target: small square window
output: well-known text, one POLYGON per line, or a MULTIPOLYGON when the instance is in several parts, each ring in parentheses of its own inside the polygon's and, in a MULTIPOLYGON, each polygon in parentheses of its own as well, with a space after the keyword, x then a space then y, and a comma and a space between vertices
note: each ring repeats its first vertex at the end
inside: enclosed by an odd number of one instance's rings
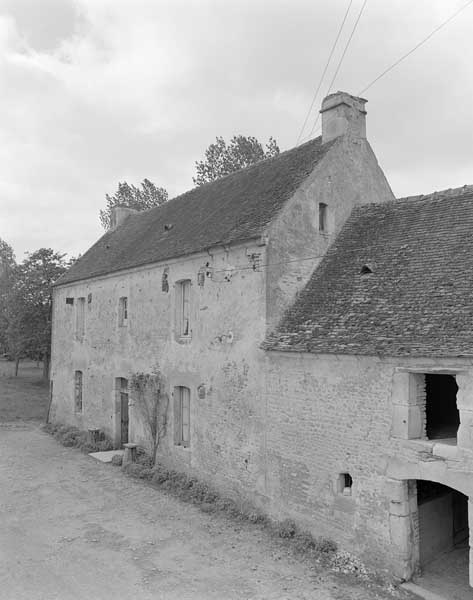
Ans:
POLYGON ((349 473, 341 473, 338 478, 338 482, 337 489, 338 493, 347 496, 351 496, 352 494, 353 479, 349 473))

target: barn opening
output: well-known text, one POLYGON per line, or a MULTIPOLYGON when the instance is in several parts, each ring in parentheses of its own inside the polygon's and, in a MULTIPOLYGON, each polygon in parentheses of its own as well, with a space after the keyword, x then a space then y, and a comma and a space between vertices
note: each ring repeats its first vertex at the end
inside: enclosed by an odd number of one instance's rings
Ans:
POLYGON ((432 374, 426 373, 425 378, 426 406, 426 434, 428 439, 449 439, 456 438, 460 420, 459 412, 457 406, 457 395, 458 387, 454 375, 448 374, 432 374))
POLYGON ((455 591, 455 598, 471 598, 471 588, 469 584, 469 535, 468 512, 468 497, 454 489, 432 481, 417 480, 417 506, 418 518, 419 566, 420 576, 416 579, 425 588, 438 593, 444 593, 450 598, 455 591))

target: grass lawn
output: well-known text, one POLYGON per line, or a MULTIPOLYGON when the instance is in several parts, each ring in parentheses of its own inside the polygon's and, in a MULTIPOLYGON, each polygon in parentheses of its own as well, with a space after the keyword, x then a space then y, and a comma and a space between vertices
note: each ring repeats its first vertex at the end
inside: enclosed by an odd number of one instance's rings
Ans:
POLYGON ((8 422, 20 420, 45 420, 49 401, 49 385, 42 380, 42 365, 38 368, 35 362, 27 360, 21 361, 18 376, 14 376, 15 363, 0 359, 0 422, 8 422))

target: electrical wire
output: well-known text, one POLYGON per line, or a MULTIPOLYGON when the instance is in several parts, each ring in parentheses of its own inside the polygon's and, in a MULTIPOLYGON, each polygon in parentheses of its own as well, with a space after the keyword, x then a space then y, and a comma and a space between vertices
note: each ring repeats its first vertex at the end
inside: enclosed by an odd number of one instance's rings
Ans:
POLYGON ((356 95, 360 95, 366 92, 370 87, 404 60, 424 44, 436 33, 445 26, 470 5, 473 3, 473 0, 470 0, 438 26, 426 37, 422 40, 415 46, 386 69, 370 83, 356 95))
MULTIPOLYGON (((325 97, 329 95, 342 64, 351 42, 368 0, 364 0, 358 15, 344 49, 336 69, 326 93, 325 97)), ((311 137, 317 125, 320 118, 320 112, 319 112, 309 135, 311 137)))
POLYGON ((328 58, 314 94, 311 102, 310 107, 307 113, 296 142, 296 146, 299 144, 301 137, 314 106, 316 99, 318 95, 330 63, 345 23, 351 7, 354 0, 350 0, 341 24, 338 31, 336 38, 333 44, 328 58))

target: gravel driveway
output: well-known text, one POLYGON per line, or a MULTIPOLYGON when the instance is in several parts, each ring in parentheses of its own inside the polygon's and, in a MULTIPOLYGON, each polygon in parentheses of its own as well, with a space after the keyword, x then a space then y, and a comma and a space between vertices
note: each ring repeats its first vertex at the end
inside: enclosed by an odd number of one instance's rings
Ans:
POLYGON ((257 526, 238 522, 221 515, 206 514, 196 508, 124 475, 119 468, 100 463, 76 450, 64 448, 35 424, 17 423, 0 425, 0 598, 8 600, 130 599, 177 600, 277 600, 309 599, 326 600, 392 598, 388 593, 351 584, 322 571, 317 571, 300 561, 257 526))

